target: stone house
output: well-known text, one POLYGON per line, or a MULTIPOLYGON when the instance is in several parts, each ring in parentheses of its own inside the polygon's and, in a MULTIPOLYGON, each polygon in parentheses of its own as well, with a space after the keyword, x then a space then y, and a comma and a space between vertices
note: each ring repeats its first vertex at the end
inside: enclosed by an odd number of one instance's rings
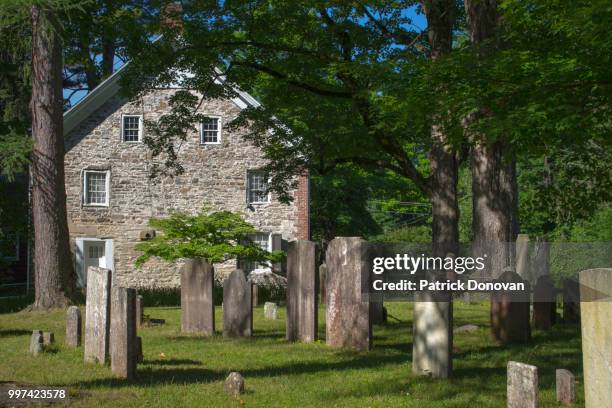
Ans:
MULTIPOLYGON (((138 255, 133 246, 147 238, 149 218, 167 216, 173 211, 197 212, 203 208, 239 212, 260 231, 253 238, 268 249, 280 249, 289 240, 309 238, 308 176, 300 176, 296 190, 292 192, 294 199, 290 205, 280 203, 274 195, 265 193, 267 180, 260 170, 265 163, 262 151, 243 139, 244 130, 229 131, 224 126, 248 106, 258 106, 258 101, 240 89, 234 99, 205 100, 199 109, 207 118, 179 149, 180 160, 186 172, 174 178, 162 177, 152 180, 149 176, 153 160, 147 147, 143 144, 144 120, 153 120, 168 111, 168 99, 177 89, 154 89, 137 101, 129 101, 119 95, 119 79, 123 72, 121 68, 64 114, 64 130, 66 143, 65 172, 69 229, 79 283, 83 286, 88 265, 101 266, 111 269, 120 284, 132 287, 175 287, 179 285, 179 264, 170 264, 160 260, 151 260, 138 270, 133 264, 138 255)), ((235 260, 215 265, 216 273, 225 273, 237 267, 235 260)), ((240 266, 248 270, 252 265, 245 264, 240 266)))

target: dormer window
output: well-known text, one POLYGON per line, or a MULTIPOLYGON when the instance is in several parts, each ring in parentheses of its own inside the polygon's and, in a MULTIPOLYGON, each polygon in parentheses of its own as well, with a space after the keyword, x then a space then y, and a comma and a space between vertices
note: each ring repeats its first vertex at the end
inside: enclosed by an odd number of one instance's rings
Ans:
POLYGON ((137 143, 142 141, 142 115, 126 115, 122 115, 122 138, 123 142, 132 143, 137 143))
POLYGON ((222 125, 220 117, 214 117, 206 117, 201 124, 201 144, 221 144, 221 125, 222 125))

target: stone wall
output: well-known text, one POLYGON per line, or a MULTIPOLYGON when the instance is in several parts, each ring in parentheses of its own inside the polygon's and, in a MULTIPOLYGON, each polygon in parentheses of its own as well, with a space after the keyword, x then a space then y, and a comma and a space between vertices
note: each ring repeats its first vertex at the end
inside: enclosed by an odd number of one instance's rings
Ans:
MULTIPOLYGON (((148 149, 141 143, 123 143, 121 135, 121 114, 141 114, 144 120, 154 120, 168 111, 168 98, 176 91, 171 89, 153 91, 136 102, 129 102, 118 96, 114 96, 67 135, 66 144, 65 171, 69 228, 73 249, 77 237, 112 239, 114 248, 114 273, 120 285, 131 287, 177 287, 180 281, 179 264, 173 265, 152 259, 139 270, 133 266, 138 253, 132 248, 140 241, 140 232, 146 228, 150 217, 165 217, 175 210, 195 213, 205 207, 211 210, 228 210, 244 214, 245 219, 262 232, 280 233, 285 241, 308 235, 307 205, 308 185, 307 177, 302 177, 292 195, 302 198, 289 205, 282 204, 273 196, 269 203, 247 205, 246 192, 247 170, 256 170, 265 164, 263 152, 243 139, 244 130, 229 131, 223 127, 220 145, 200 145, 199 130, 192 132, 179 148, 180 160, 185 170, 184 174, 175 178, 161 177, 154 180, 149 179, 150 169, 154 162, 148 149), (108 207, 83 206, 83 171, 87 169, 104 169, 110 171, 110 195, 108 207)), ((200 112, 221 117, 224 126, 241 111, 232 100, 204 100, 200 112)), ((226 273, 235 267, 235 262, 214 266, 217 272, 226 273)))

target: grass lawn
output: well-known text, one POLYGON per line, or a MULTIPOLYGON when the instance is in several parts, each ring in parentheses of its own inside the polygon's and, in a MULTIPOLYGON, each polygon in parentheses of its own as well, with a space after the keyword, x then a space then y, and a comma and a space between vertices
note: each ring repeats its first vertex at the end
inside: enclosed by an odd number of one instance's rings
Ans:
MULTIPOLYGON (((83 349, 64 348, 64 313, 0 313, 0 381, 13 381, 22 384, 68 387, 73 397, 71 407, 229 407, 242 405, 262 407, 506 407, 506 361, 514 360, 536 365, 540 372, 540 407, 555 407, 555 368, 569 368, 577 377, 578 406, 584 406, 580 330, 578 325, 558 325, 550 332, 534 332, 532 342, 525 346, 500 347, 490 340, 488 328, 488 303, 466 305, 459 301, 455 303, 455 326, 472 323, 482 326, 476 333, 455 333, 454 377, 448 381, 412 376, 411 371, 411 351, 412 304, 392 302, 386 304, 391 316, 387 325, 374 327, 374 349, 366 354, 329 348, 322 341, 315 344, 291 344, 284 341, 285 309, 279 309, 279 321, 264 320, 262 306, 254 310, 254 338, 242 340, 227 340, 219 334, 211 338, 184 335, 180 334, 180 309, 176 307, 145 308, 145 314, 167 320, 164 326, 142 328, 144 363, 138 367, 137 380, 130 382, 114 379, 109 367, 83 363, 83 349), (35 357, 28 354, 29 337, 33 329, 54 331, 58 350, 35 357), (247 392, 239 399, 228 397, 223 390, 223 381, 231 370, 244 374, 247 392)), ((320 308, 320 337, 324 338, 325 308, 320 308)), ((216 314, 218 330, 222 329, 222 311, 217 307, 216 314)))

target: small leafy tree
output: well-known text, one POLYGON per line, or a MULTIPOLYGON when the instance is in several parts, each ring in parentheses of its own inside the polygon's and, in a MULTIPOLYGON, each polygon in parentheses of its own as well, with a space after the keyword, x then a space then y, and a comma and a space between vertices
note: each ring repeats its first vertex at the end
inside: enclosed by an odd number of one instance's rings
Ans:
POLYGON ((199 214, 195 216, 180 212, 176 212, 167 218, 153 218, 149 221, 149 225, 162 233, 154 238, 136 245, 136 250, 144 253, 136 259, 136 266, 140 266, 153 256, 169 261, 174 261, 181 258, 203 258, 212 263, 216 263, 238 258, 253 261, 265 261, 278 262, 284 258, 284 253, 280 251, 269 252, 261 247, 251 239, 252 234, 257 232, 253 226, 241 218, 239 214, 228 211, 221 211, 209 213, 203 209, 199 214))

